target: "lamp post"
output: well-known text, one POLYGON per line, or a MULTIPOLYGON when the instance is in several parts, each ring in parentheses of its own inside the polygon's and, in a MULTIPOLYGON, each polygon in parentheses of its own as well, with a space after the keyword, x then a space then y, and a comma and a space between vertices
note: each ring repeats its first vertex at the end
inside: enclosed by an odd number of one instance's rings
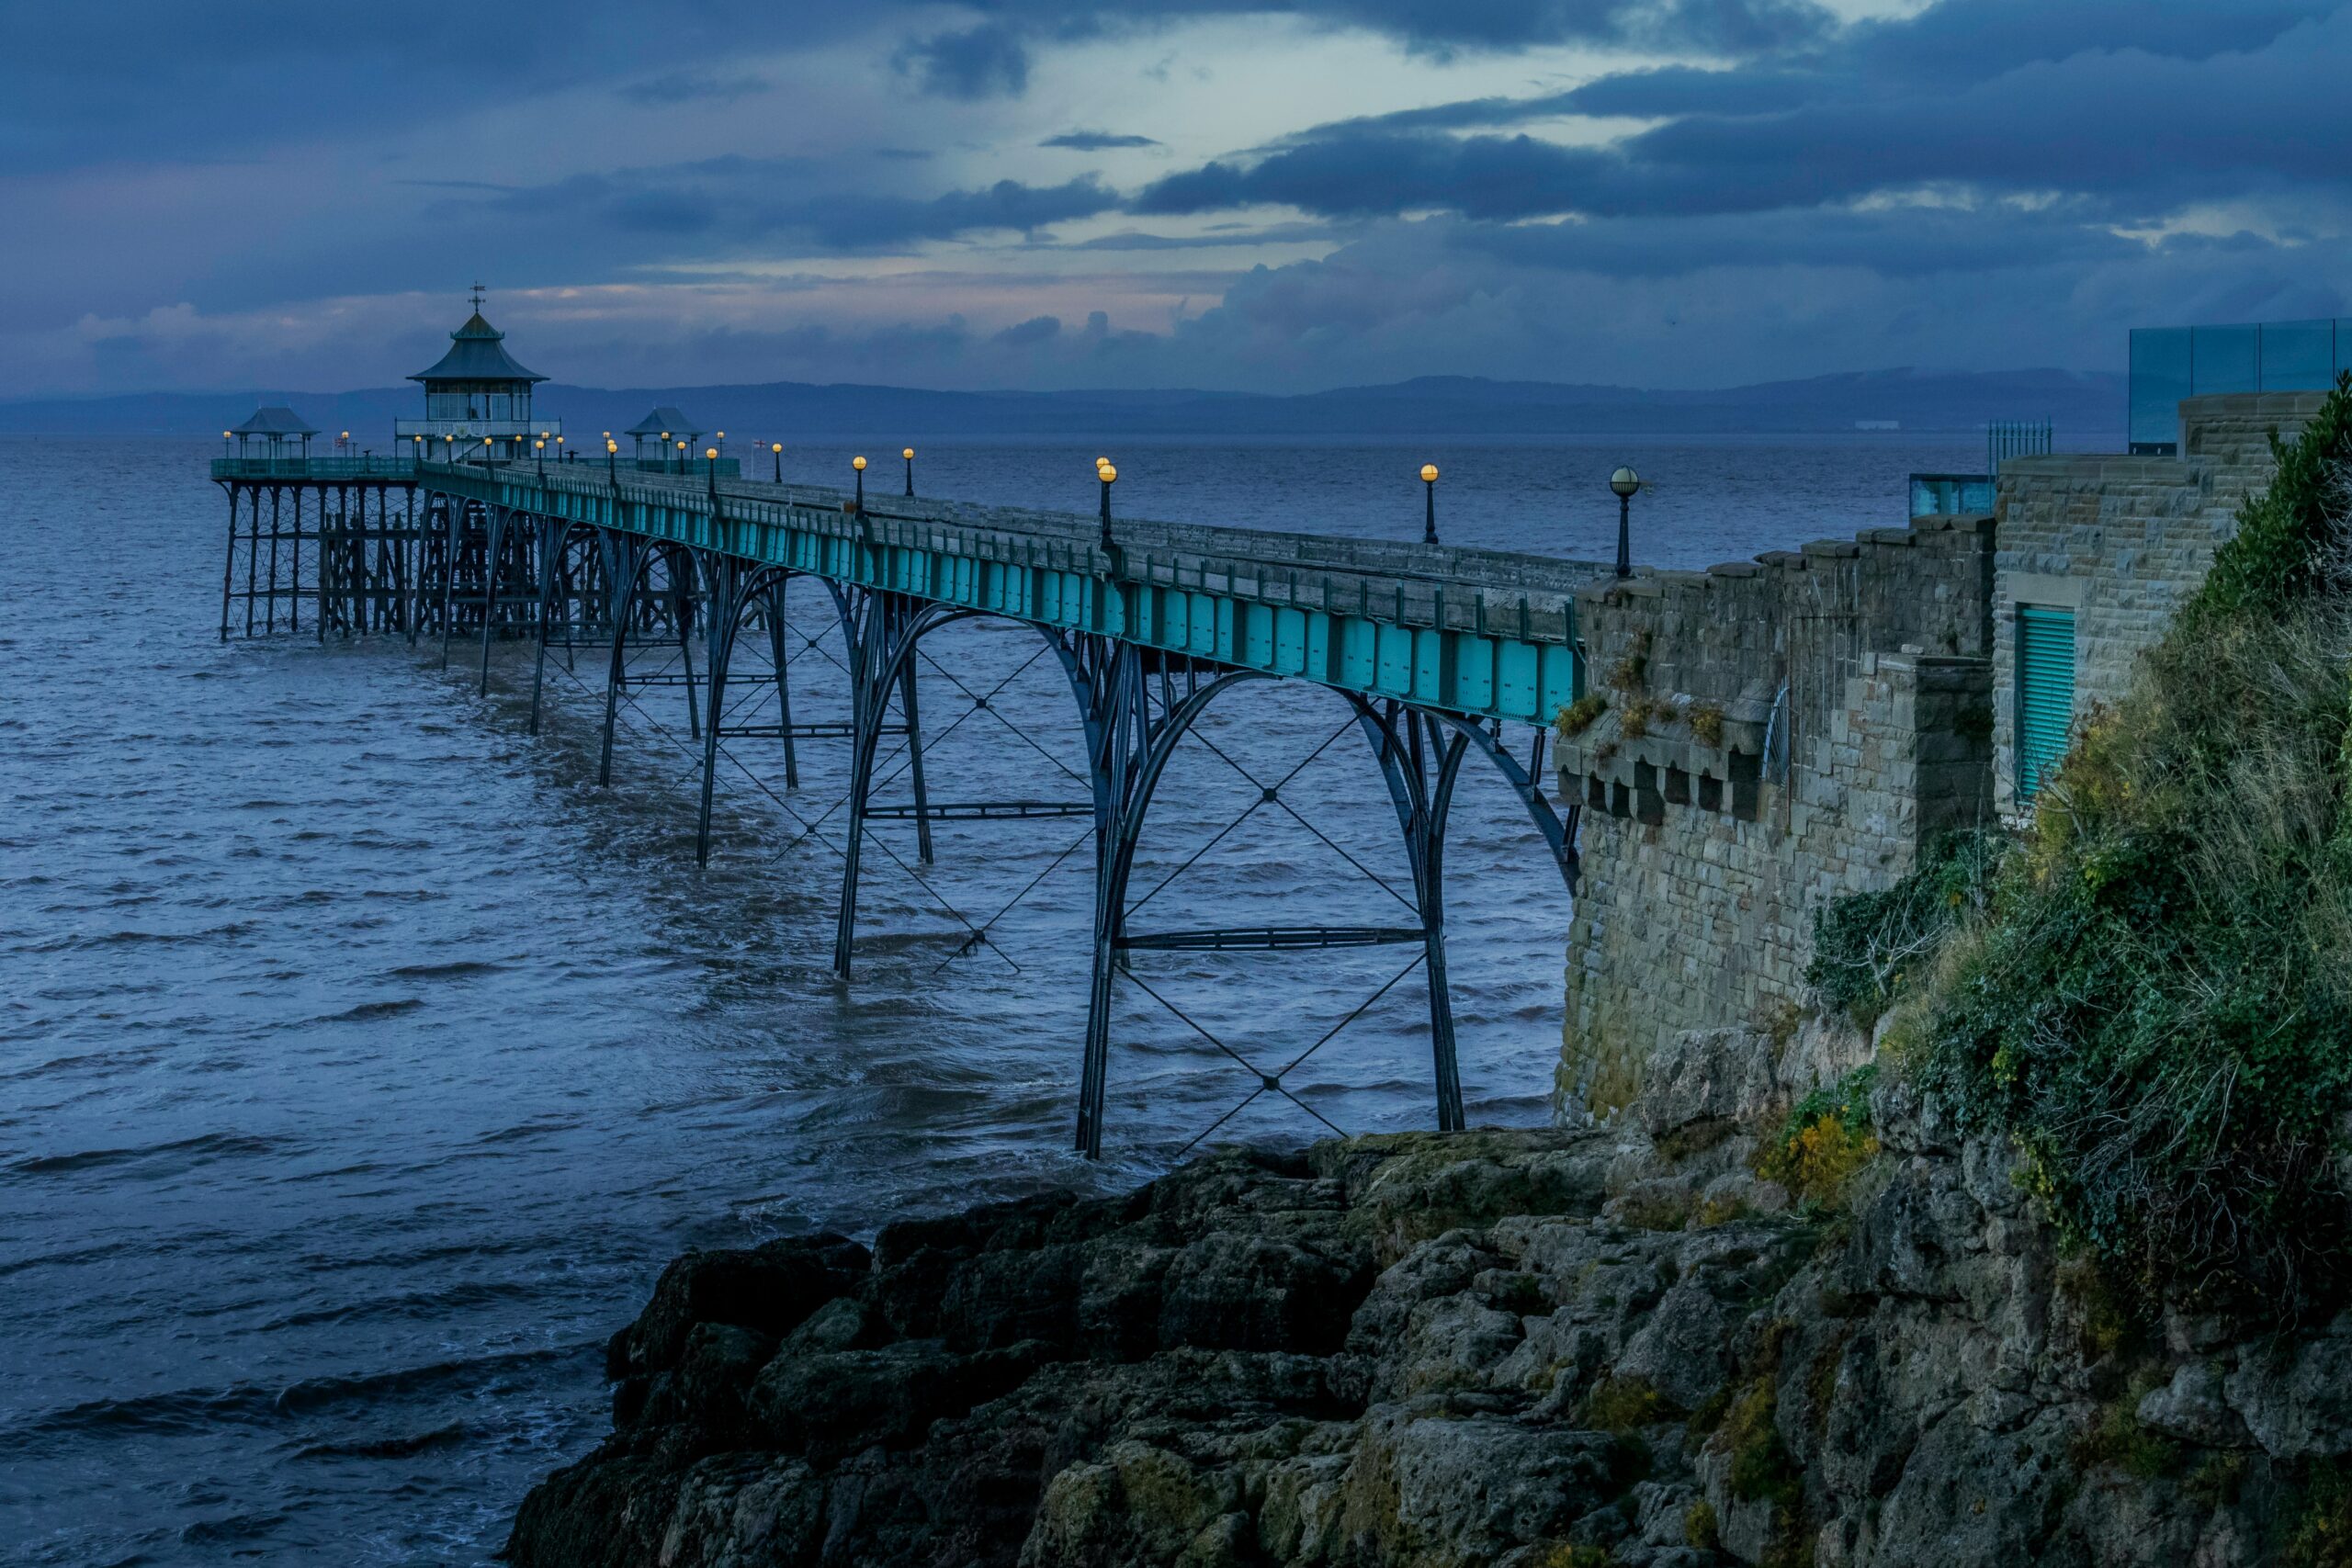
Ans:
POLYGON ((1434 515, 1434 487, 1441 470, 1434 465, 1425 463, 1419 471, 1425 487, 1425 523, 1424 544, 1433 546, 1439 543, 1434 515))
POLYGON ((1614 576, 1622 579, 1631 576, 1629 517, 1631 497, 1641 488, 1642 480, 1631 466, 1620 466, 1610 475, 1610 488, 1620 501, 1620 524, 1614 576))
POLYGON ((617 443, 607 434, 605 445, 607 453, 608 471, 608 480, 616 487, 616 459, 617 443))
POLYGON ((223 456, 225 460, 229 458, 231 455, 230 444, 233 432, 224 430, 222 436, 224 446, 223 456))
POLYGON ((493 452, 493 437, 485 434, 482 442, 484 456, 482 461, 485 468, 490 467, 493 452))
POLYGON ((1117 479, 1117 469, 1106 459, 1098 459, 1097 474, 1101 486, 1100 544, 1106 556, 1110 554, 1114 547, 1111 505, 1112 487, 1117 479))
POLYGON ((775 465, 774 482, 781 486, 781 442, 773 443, 771 448, 775 465))
POLYGON ((677 455, 678 472, 683 475, 686 469, 688 442, 681 437, 675 444, 677 455))
POLYGON ((863 455, 853 457, 853 467, 855 472, 855 513, 862 517, 864 513, 863 493, 863 477, 867 466, 867 460, 863 455))
POLYGON ((902 450, 902 456, 905 465, 905 495, 910 499, 915 494, 912 479, 912 463, 914 457, 914 450, 910 446, 902 450))
POLYGON ((544 478, 544 456, 546 445, 545 438, 535 441, 536 464, 539 477, 544 478))

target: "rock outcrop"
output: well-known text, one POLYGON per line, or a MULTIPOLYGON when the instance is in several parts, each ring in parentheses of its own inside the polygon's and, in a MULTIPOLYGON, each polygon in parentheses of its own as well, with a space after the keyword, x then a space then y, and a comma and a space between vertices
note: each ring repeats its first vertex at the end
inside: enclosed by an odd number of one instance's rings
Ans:
POLYGON ((529 1495, 507 1551, 517 1564, 733 1568, 788 1564, 1414 1568, 1682 1568, 1713 1563, 2250 1565, 2280 1562, 2346 1526, 2335 1461, 2352 1454, 2352 1325, 2273 1343, 2182 1314, 2137 1329, 2057 1243, 2000 1152, 1962 1141, 1896 1086, 1872 1102, 1883 1154, 1832 1207, 1800 1206, 1748 1171, 1758 1133, 1786 1111, 1770 1037, 1711 1032, 1655 1065, 1642 1105, 1607 1128, 1334 1140, 1298 1154, 1223 1151, 1114 1201, 1045 1197, 886 1229, 869 1249, 834 1235, 685 1256, 665 1272, 645 1314, 611 1344, 616 1430, 600 1449, 529 1495))

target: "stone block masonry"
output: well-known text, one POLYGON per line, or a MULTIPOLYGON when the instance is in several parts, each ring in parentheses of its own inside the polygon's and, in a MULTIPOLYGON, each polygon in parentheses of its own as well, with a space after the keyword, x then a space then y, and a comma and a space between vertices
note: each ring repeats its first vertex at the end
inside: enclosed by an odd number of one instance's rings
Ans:
POLYGON ((2067 609, 2075 615, 2076 718, 2124 694, 2139 655, 2153 645, 2209 570, 2216 549, 2234 533, 2237 508, 2270 479, 2270 434, 2291 437, 2317 411, 2324 392, 2218 394, 2183 403, 2181 457, 2061 456, 2011 459, 2002 468, 1996 507, 1992 651, 1995 690, 1995 807, 2006 818, 2018 812, 2015 661, 2019 604, 2067 609))
POLYGON ((1564 716, 1556 762, 1563 803, 1581 806, 1581 881, 1569 926, 1559 1104, 1566 1110, 1622 1104, 1646 1060, 1687 1030, 1768 1027, 1803 1003, 1815 915, 1830 897, 1891 886, 1939 832, 2014 818, 2016 799, 2016 630, 2019 604, 2074 612, 2075 716, 2122 696, 2137 663, 2206 575, 2245 499, 2270 479, 2272 434, 2290 438, 2319 407, 2324 393, 2206 396, 2183 403, 2180 457, 2059 456, 2006 461, 1993 514, 1929 518, 1693 572, 1663 572, 1589 586, 1575 596, 1588 672, 1586 699, 1564 716))
POLYGON ((1939 517, 1697 572, 1668 572, 1586 590, 1577 607, 1593 691, 1607 706, 1562 740, 1556 755, 1563 800, 1583 806, 1582 874, 1569 931, 1561 1102, 1612 1105, 1631 1087, 1642 1062, 1684 1030, 1765 1024, 1800 1001, 1815 908, 1826 897, 1884 886, 1911 868, 1920 846, 1946 829, 1986 820, 1990 811, 1991 666, 1986 657, 1993 536, 1990 517, 1939 517))

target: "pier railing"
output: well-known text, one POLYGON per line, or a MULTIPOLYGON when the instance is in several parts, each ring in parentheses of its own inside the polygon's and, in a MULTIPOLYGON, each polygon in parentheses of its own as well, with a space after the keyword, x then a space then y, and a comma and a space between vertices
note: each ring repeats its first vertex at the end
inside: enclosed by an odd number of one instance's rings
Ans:
POLYGON ((417 462, 407 457, 365 456, 335 457, 234 457, 212 459, 210 468, 212 479, 272 479, 327 481, 411 478, 417 472, 417 462))

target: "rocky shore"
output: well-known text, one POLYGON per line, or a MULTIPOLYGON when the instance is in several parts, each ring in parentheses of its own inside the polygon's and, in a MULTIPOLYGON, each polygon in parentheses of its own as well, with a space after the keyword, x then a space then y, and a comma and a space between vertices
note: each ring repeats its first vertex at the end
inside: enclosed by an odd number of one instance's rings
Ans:
POLYGON ((889 1227, 871 1246, 823 1235, 679 1258, 608 1354, 616 1388, 614 1435, 528 1495, 506 1551, 523 1568, 582 1565, 1288 1565, 1542 1568, 1723 1564, 2251 1564, 2352 1562, 2352 1323, 2280 1339, 2177 1311, 2143 1323, 2063 1248, 2001 1150, 1962 1141, 1897 1083, 1871 1095, 1868 1162, 1829 1200, 1797 1202, 1752 1167, 1816 1071, 1783 1037, 1729 1031, 1692 1035, 1653 1066, 1637 1106, 1603 1128, 1354 1138, 1289 1154, 1221 1151, 1114 1201, 1047 1197, 889 1227))

